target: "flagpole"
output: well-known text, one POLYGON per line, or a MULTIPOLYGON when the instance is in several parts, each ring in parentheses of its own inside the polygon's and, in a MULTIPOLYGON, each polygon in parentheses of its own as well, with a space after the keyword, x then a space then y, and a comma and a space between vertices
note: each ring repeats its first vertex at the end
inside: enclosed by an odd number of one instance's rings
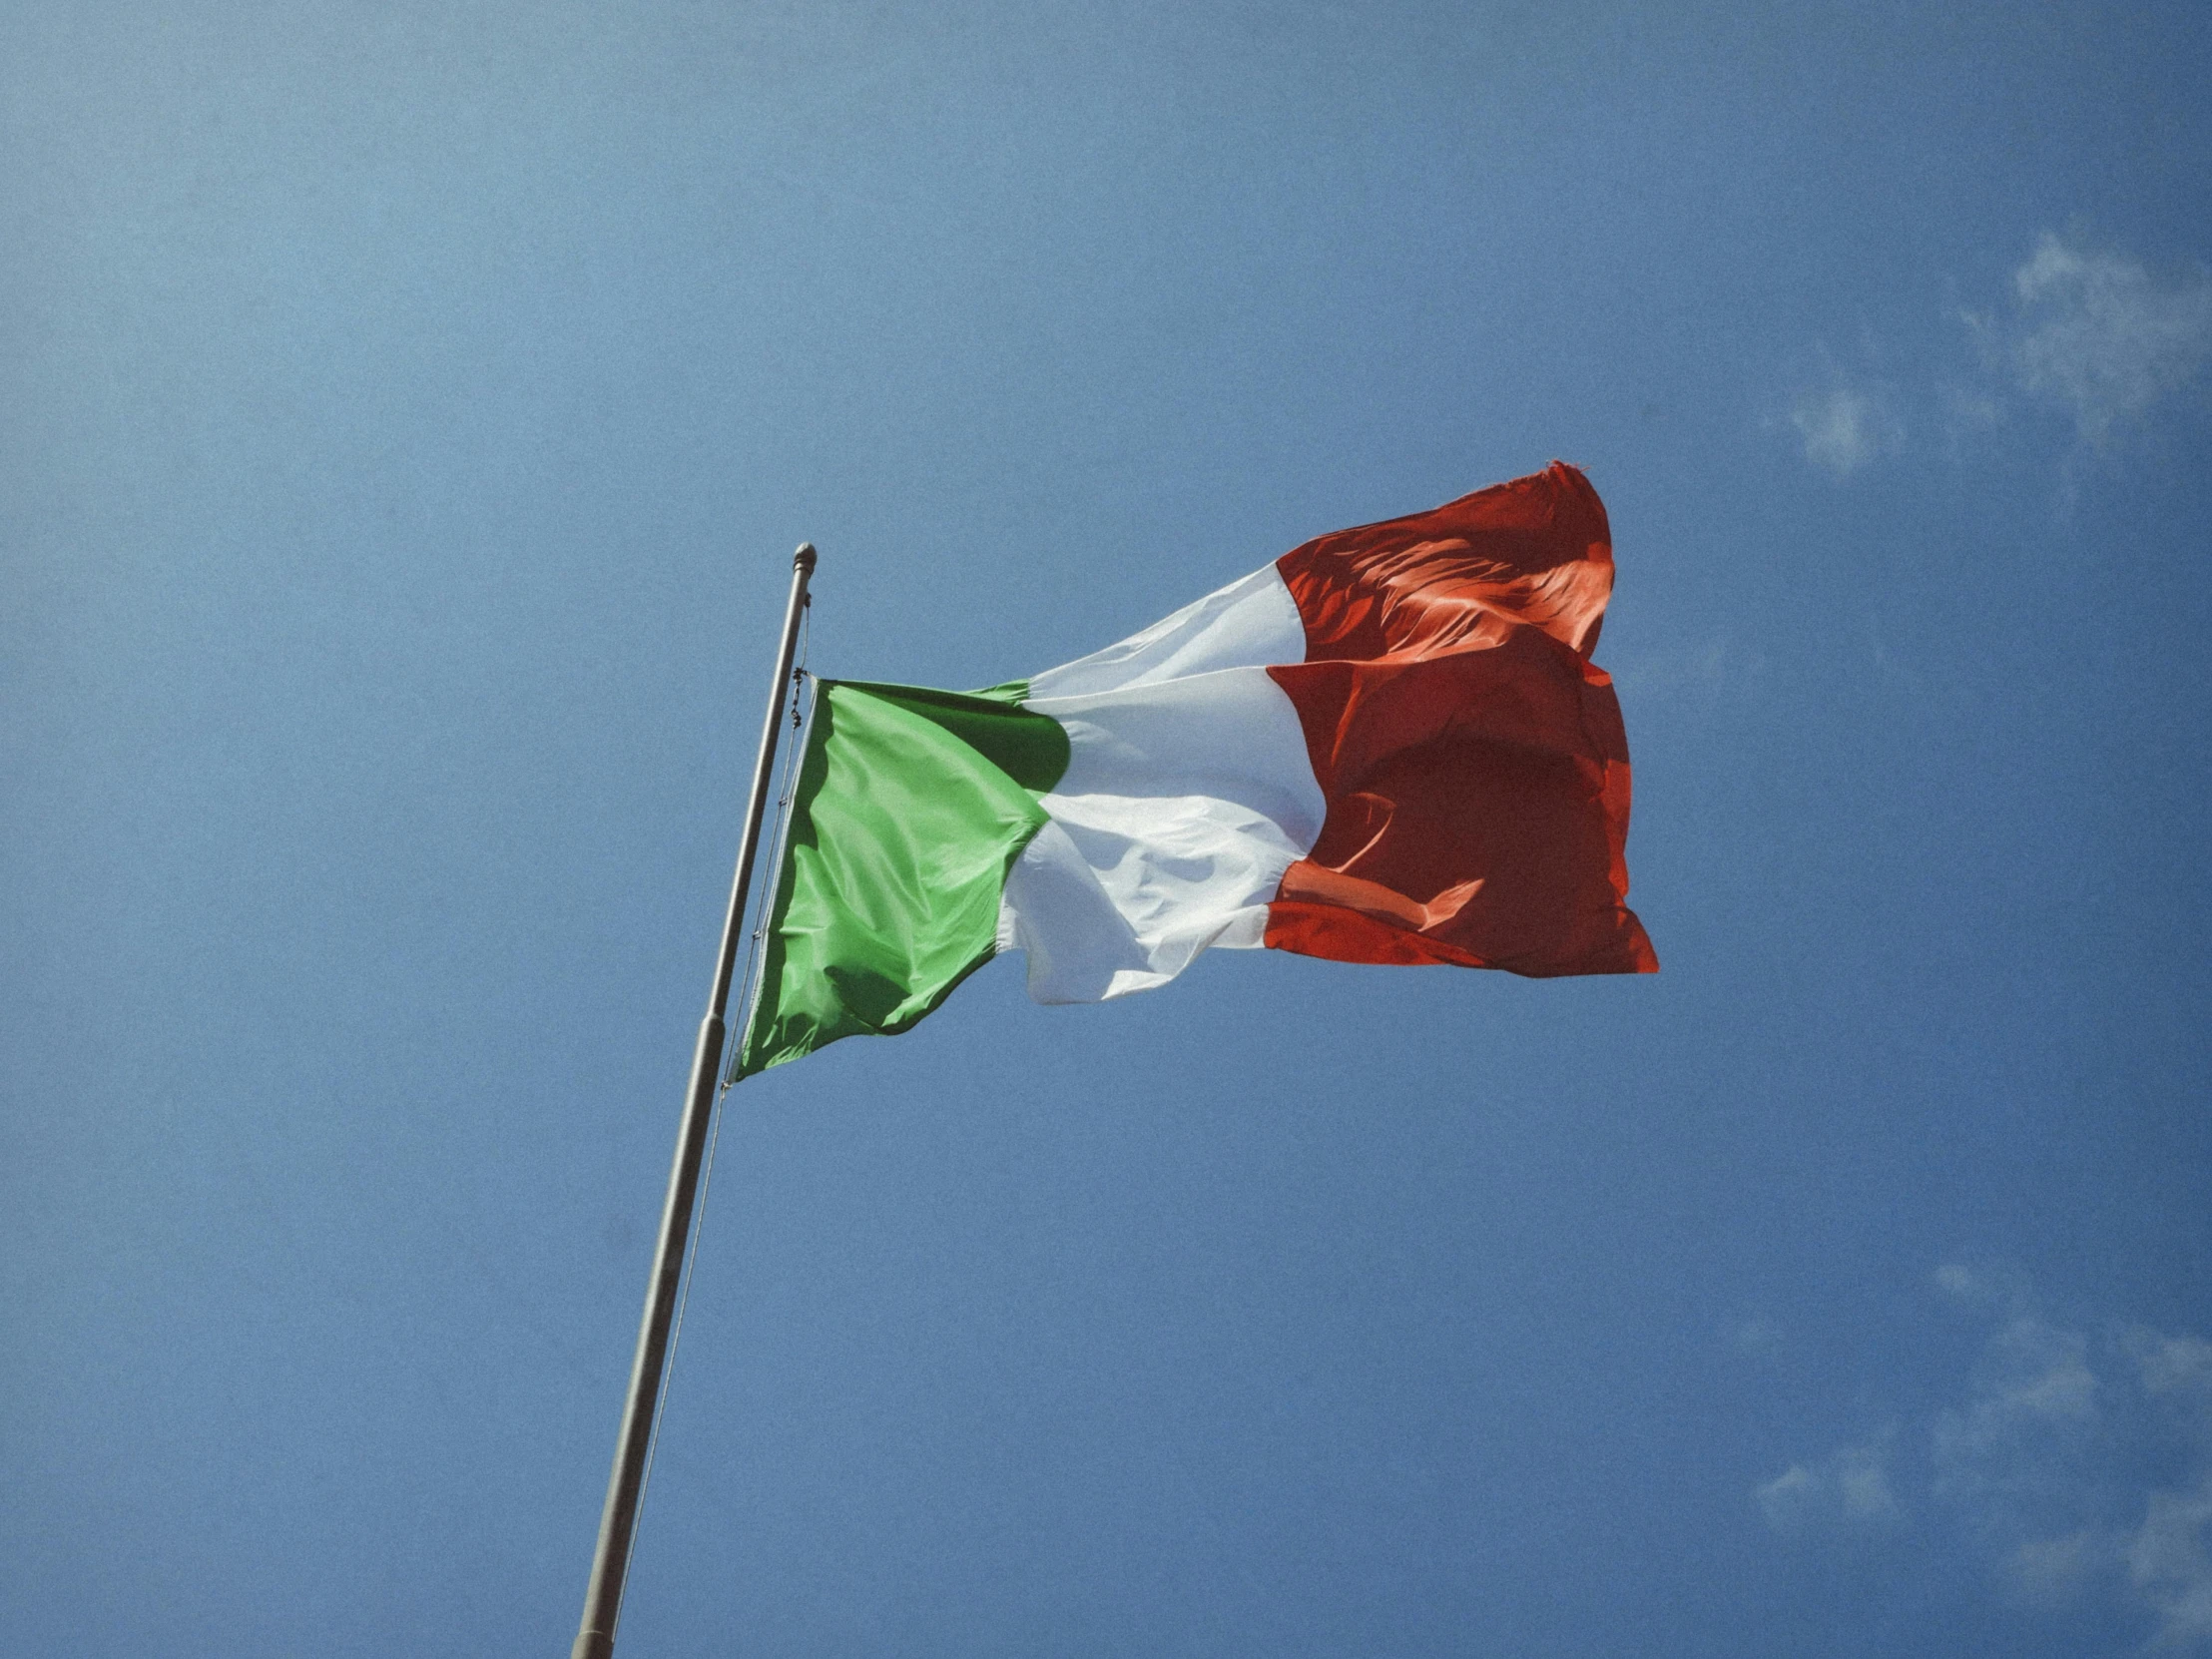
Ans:
POLYGON ((747 895, 751 885, 799 631, 818 554, 812 544, 802 544, 795 553, 792 585, 714 980, 697 1043, 615 1454, 581 1621, 570 1659, 611 1659, 656 1407, 663 1382, 672 1319, 677 1305, 726 1036, 724 1014, 732 985, 747 895))

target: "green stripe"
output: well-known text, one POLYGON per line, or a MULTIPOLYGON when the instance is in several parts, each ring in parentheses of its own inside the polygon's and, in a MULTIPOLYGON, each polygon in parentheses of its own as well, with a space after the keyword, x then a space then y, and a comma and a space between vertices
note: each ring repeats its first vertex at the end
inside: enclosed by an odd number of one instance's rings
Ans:
POLYGON ((1026 682, 965 694, 868 683, 823 681, 820 686, 774 899, 759 1001, 743 1042, 739 1075, 749 1075, 854 1034, 903 1032, 937 1006, 959 981, 993 955, 1002 887, 1012 862, 1047 819, 1036 798, 1056 785, 1069 764, 1069 740, 1059 723, 1018 708, 1026 682))

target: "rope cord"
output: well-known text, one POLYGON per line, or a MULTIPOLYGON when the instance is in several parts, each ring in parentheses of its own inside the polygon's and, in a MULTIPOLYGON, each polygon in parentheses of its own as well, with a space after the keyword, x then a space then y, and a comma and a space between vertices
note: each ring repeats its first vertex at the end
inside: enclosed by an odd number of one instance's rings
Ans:
POLYGON ((738 1082, 745 1037, 750 1028, 762 985, 758 974, 764 965, 766 937, 773 918, 774 897, 784 859, 798 780, 806 746, 808 723, 814 708, 811 694, 818 684, 805 666, 812 605, 803 624, 799 666, 795 668, 791 708, 793 734, 784 758, 783 777, 778 799, 776 828, 762 883, 762 891, 736 1001, 740 1016, 720 1089, 724 1095, 738 1082))
MULTIPOLYGON (((740 1050, 734 1048, 729 1067, 716 1098, 692 1230, 691 1248, 687 1252, 664 1365, 662 1384, 655 1406, 644 1466, 641 1472, 632 1537, 632 1557, 644 1526, 647 1496, 655 1464, 661 1428, 670 1395, 688 1299, 709 1199, 723 1117, 722 1100, 736 1080, 734 1074, 740 1050)), ((811 595, 802 618, 801 637, 794 670, 791 708, 795 734, 784 759, 784 778, 778 806, 778 823, 768 876, 769 890, 773 892, 796 783, 797 761, 804 746, 799 735, 803 727, 802 694, 813 678, 805 666, 811 638, 811 595)), ((764 900, 761 917, 752 933, 744 984, 750 988, 765 934, 767 904, 764 900)), ((611 1638, 619 1634, 622 1604, 618 1602, 611 1638)), ((738 1005, 747 1010, 746 1023, 750 1022, 750 999, 742 993, 738 1005)), ((741 1045, 746 1024, 739 1025, 741 1045)))

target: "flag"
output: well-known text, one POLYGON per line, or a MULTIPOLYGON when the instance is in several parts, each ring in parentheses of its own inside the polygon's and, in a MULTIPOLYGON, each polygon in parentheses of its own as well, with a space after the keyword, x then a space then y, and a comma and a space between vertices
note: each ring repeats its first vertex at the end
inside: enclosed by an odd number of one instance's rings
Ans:
POLYGON ((854 681, 820 681, 772 899, 758 998, 738 1057, 741 1076, 799 1057, 848 1034, 904 1032, 996 953, 1025 952, 1028 994, 1045 1003, 1094 1002, 1167 983, 1208 947, 1267 947, 1353 962, 1492 967, 1532 976, 1655 971, 1657 958, 1625 895, 1631 769, 1612 682, 1590 660, 1613 579, 1609 526, 1601 500, 1578 469, 1557 464, 1414 515, 1320 537, 1112 647, 1025 680, 970 694, 854 681))

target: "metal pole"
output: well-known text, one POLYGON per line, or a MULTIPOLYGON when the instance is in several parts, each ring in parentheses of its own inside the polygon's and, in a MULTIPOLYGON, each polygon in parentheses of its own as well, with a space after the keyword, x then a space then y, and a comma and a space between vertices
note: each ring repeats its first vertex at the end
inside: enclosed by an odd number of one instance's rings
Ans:
POLYGON ((799 630, 818 553, 810 543, 798 547, 786 618, 711 994, 699 1033, 618 1441, 581 1622, 570 1659, 611 1659, 657 1400, 661 1390, 672 1318, 676 1308, 726 1036, 724 1013, 733 980, 746 898, 752 879, 799 630))

